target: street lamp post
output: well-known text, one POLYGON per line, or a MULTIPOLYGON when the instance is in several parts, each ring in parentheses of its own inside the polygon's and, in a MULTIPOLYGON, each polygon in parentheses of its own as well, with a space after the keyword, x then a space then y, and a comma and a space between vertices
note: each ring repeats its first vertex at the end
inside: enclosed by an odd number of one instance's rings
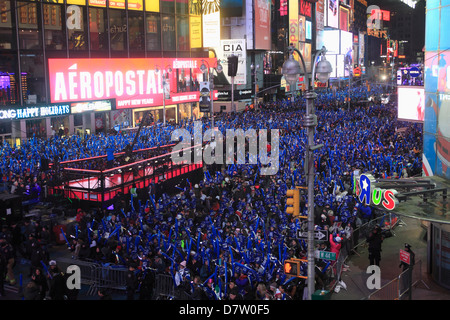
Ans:
MULTIPOLYGON (((308 197, 307 207, 308 214, 307 223, 308 237, 307 235, 308 247, 307 251, 308 271, 307 279, 308 293, 308 299, 311 299, 315 289, 314 281, 315 283, 314 236, 314 163, 313 151, 322 147, 324 145, 314 145, 314 132, 317 125, 317 117, 315 114, 315 109, 314 102, 318 95, 314 91, 314 85, 311 84, 303 56, 295 47, 289 45, 289 58, 283 65, 282 72, 286 80, 292 86, 296 84, 299 76, 302 72, 299 63, 293 58, 293 52, 296 51, 301 59, 302 65, 304 72, 304 82, 306 90, 305 99, 306 97, 306 114, 303 126, 307 127, 308 144, 306 150, 306 156, 305 172, 307 173, 308 189, 308 197)), ((326 48, 324 47, 315 53, 312 63, 312 69, 311 80, 315 81, 316 71, 318 80, 323 83, 327 81, 332 71, 332 67, 329 61, 325 59, 326 48), (317 62, 317 59, 322 56, 321 60, 317 62)))
POLYGON ((254 78, 254 108, 256 111, 257 103, 257 70, 259 69, 259 65, 257 63, 256 67, 254 64, 251 64, 251 69, 254 70, 254 74, 253 72, 254 78))
MULTIPOLYGON (((165 127, 166 121, 166 112, 165 108, 166 90, 166 81, 165 76, 166 78, 166 73, 171 73, 172 71, 171 67, 170 66, 166 66, 167 69, 162 69, 161 72, 161 78, 163 90, 163 124, 165 127)), ((159 68, 160 67, 156 66, 156 72, 159 73, 159 68)))

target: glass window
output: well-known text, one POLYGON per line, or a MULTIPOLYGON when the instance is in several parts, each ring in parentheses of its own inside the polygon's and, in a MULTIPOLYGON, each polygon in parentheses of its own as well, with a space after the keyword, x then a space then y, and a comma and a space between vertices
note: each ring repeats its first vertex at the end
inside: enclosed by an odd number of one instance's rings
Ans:
POLYGON ((86 12, 86 7, 73 5, 69 7, 72 8, 72 11, 67 13, 67 28, 69 43, 69 49, 77 51, 81 50, 85 50, 88 48, 87 33, 87 24, 84 22, 87 21, 86 12))
POLYGON ((161 0, 161 12, 166 13, 172 13, 172 15, 175 11, 175 7, 174 0, 161 0))
POLYGON ((42 53, 25 53, 21 54, 20 58, 22 86, 22 92, 24 104, 31 104, 42 103, 46 102, 44 68, 43 57, 42 53))
POLYGON ((176 2, 176 13, 179 14, 184 14, 182 15, 188 14, 188 0, 175 0, 176 2))
POLYGON ((65 37, 62 28, 62 23, 61 6, 59 5, 43 4, 43 15, 45 35, 45 45, 46 49, 51 49, 60 50, 65 48, 65 37))
POLYGON ((189 22, 188 17, 177 16, 177 35, 178 39, 177 44, 177 50, 184 51, 188 51, 189 49, 189 22))
POLYGON ((161 50, 161 22, 159 14, 147 14, 146 19, 146 24, 147 50, 152 51, 156 51, 161 50))
POLYGON ((144 51, 144 33, 143 12, 133 12, 129 11, 128 15, 129 33, 129 41, 130 51, 144 51))
POLYGON ((19 89, 17 76, 17 66, 16 55, 8 54, 2 54, 0 61, 0 105, 6 105, 19 104, 20 102, 19 89))
POLYGON ((90 42, 91 50, 108 50, 108 34, 106 31, 106 9, 89 7, 89 22, 90 38, 90 42))
POLYGON ((19 37, 20 49, 37 49, 42 48, 39 34, 38 30, 37 19, 37 4, 33 3, 18 2, 18 15, 19 37))
POLYGON ((175 20, 174 16, 163 15, 162 20, 162 30, 163 50, 166 51, 171 51, 169 50, 175 51, 176 49, 176 43, 175 38, 176 40, 175 31, 175 20))
POLYGON ((11 20, 11 10, 10 1, 1 0, 0 3, 0 49, 10 49, 14 48, 13 40, 13 32, 11 20))
POLYGON ((126 14, 125 10, 110 10, 110 40, 111 50, 120 51, 126 50, 126 39, 127 39, 126 35, 127 31, 126 18, 126 14))

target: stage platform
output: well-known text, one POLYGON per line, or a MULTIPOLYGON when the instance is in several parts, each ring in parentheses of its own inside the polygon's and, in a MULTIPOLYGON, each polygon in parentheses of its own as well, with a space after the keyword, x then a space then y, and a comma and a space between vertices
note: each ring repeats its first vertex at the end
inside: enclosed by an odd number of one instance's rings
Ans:
MULTIPOLYGON (((172 160, 172 154, 175 154, 171 150, 174 145, 159 147, 162 154, 146 158, 150 154, 155 154, 155 148, 139 150, 135 150, 137 158, 143 158, 132 162, 110 168, 106 168, 106 156, 97 157, 68 161, 59 163, 61 180, 60 183, 50 188, 49 195, 60 194, 69 199, 88 201, 100 203, 107 203, 111 200, 120 192, 128 195, 133 185, 138 189, 147 188, 152 184, 164 184, 173 186, 188 176, 196 175, 200 177, 202 172, 195 172, 203 169, 203 163, 191 163, 187 162, 175 163, 172 160), (93 167, 101 167, 98 169, 93 169, 93 167)), ((119 159, 125 155, 122 153, 115 154, 115 159, 119 159)), ((189 148, 194 150, 195 146, 189 148)), ((54 164, 51 165, 55 168, 54 164)))

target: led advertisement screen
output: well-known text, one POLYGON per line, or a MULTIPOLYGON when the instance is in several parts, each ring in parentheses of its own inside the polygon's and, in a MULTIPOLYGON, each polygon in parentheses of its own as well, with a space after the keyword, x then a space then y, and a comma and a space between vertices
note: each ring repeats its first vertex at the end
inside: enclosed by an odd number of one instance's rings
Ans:
POLYGON ((328 0, 326 1, 327 5, 325 9, 326 13, 326 26, 332 27, 337 29, 339 26, 339 0, 328 0))
POLYGON ((271 0, 255 0, 255 27, 254 25, 255 31, 255 49, 266 50, 271 50, 271 35, 270 24, 271 4, 271 0))
MULTIPOLYGON (((116 99, 116 109, 135 108, 149 106, 160 106, 164 103, 171 104, 194 102, 199 102, 199 82, 203 81, 203 74, 200 68, 203 63, 211 68, 216 65, 216 58, 144 58, 122 59, 48 59, 51 101, 55 103, 116 99), (163 81, 165 85, 166 97, 163 102, 163 81), (165 72, 161 71, 164 67, 165 72)), ((215 91, 214 99, 218 98, 215 91)))
MULTIPOLYGON (((353 60, 353 34, 349 32, 343 31, 341 31, 340 52, 344 57, 344 65, 346 66, 350 65, 352 70, 353 60)), ((344 76, 349 76, 348 69, 344 74, 344 76)))
POLYGON ((398 119, 404 120, 415 121, 424 121, 425 98, 424 89, 423 87, 416 87, 410 86, 406 87, 402 87, 398 86, 398 119))
POLYGON ((323 33, 323 43, 326 47, 327 51, 327 55, 330 54, 340 54, 340 37, 339 30, 324 30, 323 33))

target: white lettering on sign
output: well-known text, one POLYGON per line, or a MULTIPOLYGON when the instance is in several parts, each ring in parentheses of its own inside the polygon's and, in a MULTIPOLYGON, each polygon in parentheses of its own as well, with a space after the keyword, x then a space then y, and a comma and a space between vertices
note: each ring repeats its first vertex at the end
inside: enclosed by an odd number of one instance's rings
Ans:
POLYGON ((55 72, 55 87, 54 100, 59 101, 83 99, 89 99, 93 97, 98 98, 103 98, 120 97, 125 95, 133 95, 139 92, 139 94, 155 94, 162 93, 162 88, 157 86, 158 80, 154 70, 130 70, 125 72, 125 74, 121 71, 112 72, 110 71, 97 71, 93 73, 88 71, 78 72, 73 70, 67 73, 67 78, 63 72, 55 72), (80 96, 76 93, 80 91, 80 96))
POLYGON ((190 69, 197 68, 197 61, 195 60, 190 60, 184 61, 174 60, 173 63, 173 68, 176 69, 186 69, 184 68, 190 69))

